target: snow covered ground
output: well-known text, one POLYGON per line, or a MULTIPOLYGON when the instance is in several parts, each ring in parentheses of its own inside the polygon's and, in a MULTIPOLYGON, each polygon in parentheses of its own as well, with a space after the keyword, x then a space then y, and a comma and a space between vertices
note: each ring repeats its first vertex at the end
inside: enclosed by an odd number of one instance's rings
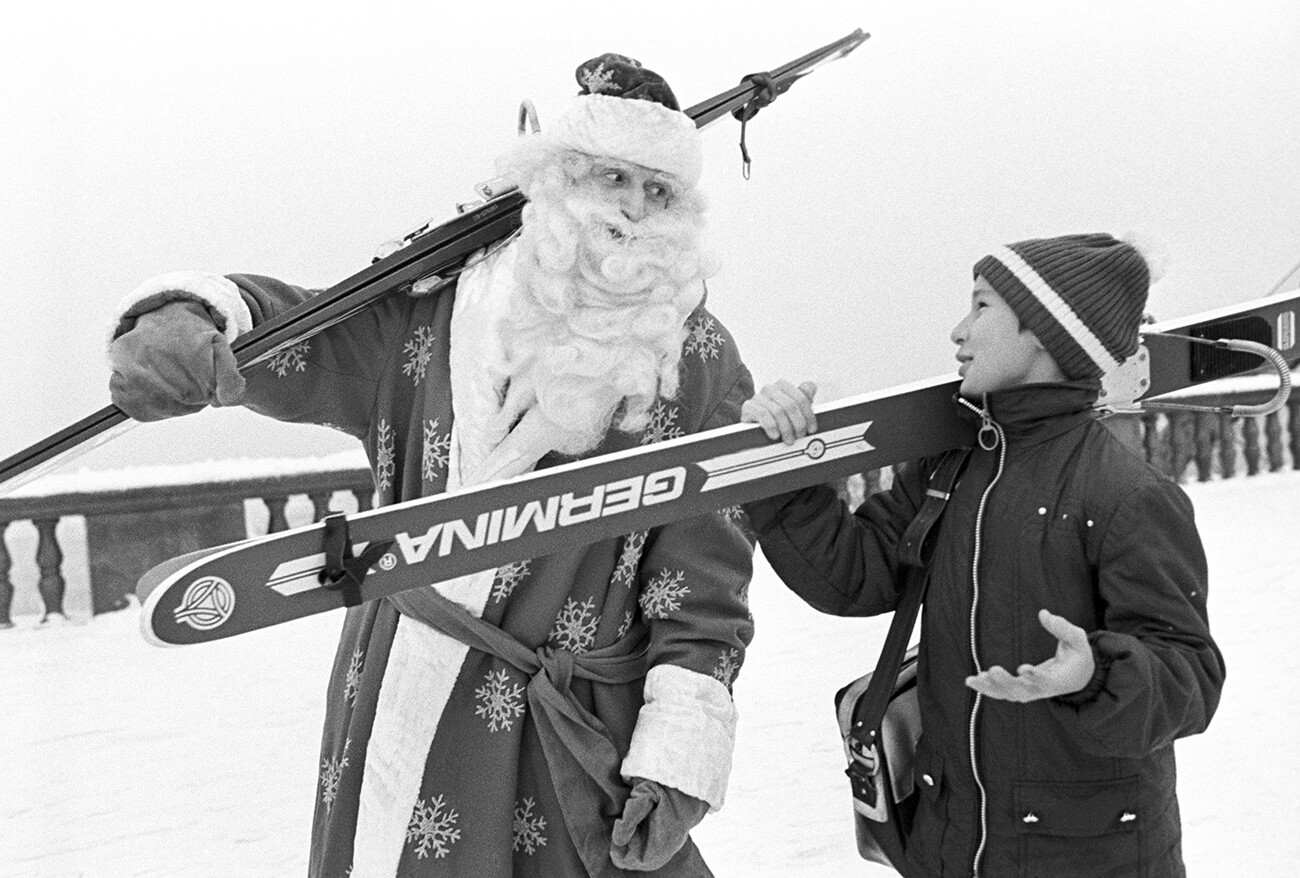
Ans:
MULTIPOLYGON (((317 735, 332 644, 340 619, 336 614, 197 648, 159 651, 136 634, 136 611, 129 610, 66 627, 36 630, 30 616, 0 635, 0 876, 288 876, 304 874, 316 774, 317 735)), ((1187 867, 1193 876, 1290 876, 1300 859, 1300 654, 1293 645, 1300 620, 1300 580, 1295 553, 1300 472, 1188 486, 1211 561, 1211 622, 1230 669, 1222 705, 1208 734, 1178 744, 1187 867)), ((761 562, 751 594, 759 632, 735 691, 743 721, 727 807, 707 819, 695 836, 719 877, 889 875, 857 859, 831 704, 834 689, 872 665, 887 621, 822 617, 792 597, 761 562)), ((72 589, 84 586, 69 556, 72 589)))

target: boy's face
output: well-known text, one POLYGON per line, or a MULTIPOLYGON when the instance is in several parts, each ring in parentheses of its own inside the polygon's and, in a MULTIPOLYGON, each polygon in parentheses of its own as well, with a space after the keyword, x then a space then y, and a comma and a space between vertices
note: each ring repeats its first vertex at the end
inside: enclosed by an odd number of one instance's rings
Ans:
POLYGON ((1032 332, 1021 329, 1017 315, 983 277, 979 276, 975 280, 969 312, 952 331, 951 339, 958 347, 956 354, 961 378, 960 395, 971 398, 1025 384, 1063 379, 1060 369, 1032 332))

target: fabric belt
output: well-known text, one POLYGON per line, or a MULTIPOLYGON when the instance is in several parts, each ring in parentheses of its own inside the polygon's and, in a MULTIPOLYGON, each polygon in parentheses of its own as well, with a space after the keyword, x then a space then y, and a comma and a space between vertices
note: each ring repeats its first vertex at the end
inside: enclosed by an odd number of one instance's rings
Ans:
POLYGON ((645 625, 638 623, 627 635, 609 646, 581 654, 547 645, 531 650, 503 629, 483 620, 431 587, 407 591, 386 598, 399 612, 436 629, 472 648, 495 656, 531 677, 527 689, 528 707, 544 753, 566 826, 589 874, 594 878, 625 873, 611 863, 609 822, 620 816, 630 791, 621 776, 622 754, 603 722, 578 702, 569 685, 574 677, 604 684, 626 684, 645 677, 648 670, 649 637, 645 625))

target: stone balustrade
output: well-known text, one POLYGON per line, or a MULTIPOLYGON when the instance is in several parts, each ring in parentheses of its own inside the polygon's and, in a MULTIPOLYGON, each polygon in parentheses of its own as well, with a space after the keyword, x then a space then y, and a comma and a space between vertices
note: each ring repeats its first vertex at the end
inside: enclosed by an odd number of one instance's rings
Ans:
MULTIPOLYGON (((331 511, 331 503, 342 512, 370 509, 374 499, 371 471, 360 464, 306 470, 296 461, 236 461, 215 476, 211 466, 146 468, 123 472, 60 475, 26 485, 14 496, 0 498, 0 626, 8 626, 16 589, 10 575, 13 564, 6 535, 14 522, 29 522, 36 529, 36 589, 46 613, 63 613, 67 579, 63 568, 67 548, 59 535, 60 525, 71 519, 83 519, 92 615, 125 607, 140 575, 161 561, 196 550, 290 527, 287 509, 292 497, 309 504, 308 519, 297 524, 318 520, 331 511), (198 479, 178 477, 176 473, 198 475, 198 479)), ((346 455, 347 459, 364 464, 361 455, 346 455)))

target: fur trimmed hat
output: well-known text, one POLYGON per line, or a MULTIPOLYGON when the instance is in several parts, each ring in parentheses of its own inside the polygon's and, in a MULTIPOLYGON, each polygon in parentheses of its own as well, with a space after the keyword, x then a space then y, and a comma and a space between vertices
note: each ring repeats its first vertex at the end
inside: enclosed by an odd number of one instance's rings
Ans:
POLYGON ((1022 326, 1033 332, 1069 379, 1098 379, 1135 352, 1152 276, 1147 260, 1134 245, 1102 232, 1022 241, 1001 247, 974 264, 974 276, 982 276, 1019 316, 1022 326))
POLYGON ((579 66, 574 74, 582 90, 573 105, 542 136, 558 147, 590 155, 617 158, 673 175, 687 188, 693 188, 699 181, 703 163, 702 139, 693 120, 680 111, 677 99, 663 77, 643 67, 639 61, 613 53, 606 53, 579 66))

